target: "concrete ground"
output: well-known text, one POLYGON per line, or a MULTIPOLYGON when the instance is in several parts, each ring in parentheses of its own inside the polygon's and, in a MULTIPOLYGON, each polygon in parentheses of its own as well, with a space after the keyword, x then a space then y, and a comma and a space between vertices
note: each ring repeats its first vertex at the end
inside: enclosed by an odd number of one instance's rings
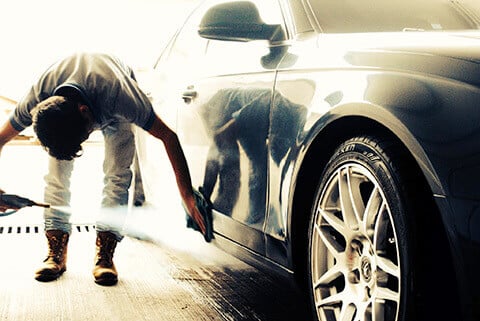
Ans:
MULTIPOLYGON (((126 224, 130 235, 118 245, 115 260, 119 274, 119 283, 113 287, 104 287, 96 285, 91 274, 93 263, 95 234, 93 227, 97 206, 100 200, 102 176, 101 172, 102 144, 88 144, 84 155, 77 160, 72 183, 72 201, 74 229, 69 242, 68 270, 59 280, 48 283, 34 281, 33 274, 46 254, 46 244, 42 229, 42 213, 40 209, 24 209, 9 217, 0 217, 0 250, 3 258, 0 267, 0 320, 175 320, 253 320, 298 321, 307 320, 307 310, 299 295, 284 282, 260 271, 236 259, 212 245, 204 242, 200 234, 184 228, 184 215, 174 188, 166 189, 163 209, 149 207, 130 213, 126 224), (138 237, 150 239, 139 241, 138 237)), ((42 197, 43 176, 46 168, 46 155, 40 147, 27 144, 18 144, 5 146, 0 159, 0 188, 10 193, 16 193, 40 201, 42 197)))

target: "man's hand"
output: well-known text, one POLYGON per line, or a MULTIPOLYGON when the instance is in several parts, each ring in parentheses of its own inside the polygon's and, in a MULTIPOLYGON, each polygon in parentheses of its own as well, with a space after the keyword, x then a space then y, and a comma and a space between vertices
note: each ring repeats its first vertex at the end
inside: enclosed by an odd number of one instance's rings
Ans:
MULTIPOLYGON (((5 203, 0 199, 0 212, 3 213, 7 211, 8 210, 17 210, 20 208, 15 206, 13 206, 5 203)), ((1 188, 0 190, 0 195, 5 193, 1 188)))
POLYGON ((192 196, 193 203, 189 202, 190 203, 186 206, 188 210, 188 214, 195 222, 198 226, 202 234, 205 235, 207 231, 206 226, 204 219, 202 215, 198 209, 192 196))

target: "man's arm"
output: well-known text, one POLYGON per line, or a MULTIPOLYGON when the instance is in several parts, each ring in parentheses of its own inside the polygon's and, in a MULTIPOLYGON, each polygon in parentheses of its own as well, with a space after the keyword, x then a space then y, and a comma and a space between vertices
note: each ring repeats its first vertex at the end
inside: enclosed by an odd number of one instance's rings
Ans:
MULTIPOLYGON (((10 122, 11 121, 8 121, 4 123, 0 129, 0 154, 4 145, 16 136, 17 136, 19 132, 13 128, 13 127, 10 122)), ((18 209, 5 204, 1 201, 0 202, 0 212, 4 212, 10 209, 18 209)), ((4 194, 4 191, 0 189, 0 194, 4 194)))
POLYGON ((0 152, 4 145, 7 143, 19 134, 19 130, 18 132, 11 124, 10 121, 6 121, 2 126, 0 129, 0 152))
POLYGON ((198 210, 194 199, 190 174, 184 153, 177 136, 156 114, 152 126, 148 132, 155 137, 159 139, 163 142, 175 175, 180 194, 185 206, 187 209, 189 214, 200 227, 202 234, 206 234, 206 226, 202 216, 198 210))

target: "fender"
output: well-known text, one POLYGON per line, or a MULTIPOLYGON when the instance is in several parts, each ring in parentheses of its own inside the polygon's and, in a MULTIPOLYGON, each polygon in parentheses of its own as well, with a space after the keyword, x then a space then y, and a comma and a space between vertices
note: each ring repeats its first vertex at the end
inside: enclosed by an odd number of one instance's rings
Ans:
POLYGON ((393 71, 362 72, 366 85, 361 95, 350 95, 348 88, 337 91, 343 93, 343 97, 357 96, 357 100, 342 101, 323 114, 312 112, 306 124, 313 124, 304 128, 304 137, 301 141, 297 161, 293 172, 298 174, 298 168, 314 140, 344 117, 357 117, 367 119, 382 125, 400 139, 416 160, 425 176, 434 194, 443 196, 454 195, 452 196, 480 199, 480 195, 472 188, 468 188, 476 181, 480 180, 480 170, 471 170, 480 164, 480 118, 478 111, 480 98, 480 88, 457 81, 436 76, 393 71), (452 128, 452 124, 461 124, 452 128))

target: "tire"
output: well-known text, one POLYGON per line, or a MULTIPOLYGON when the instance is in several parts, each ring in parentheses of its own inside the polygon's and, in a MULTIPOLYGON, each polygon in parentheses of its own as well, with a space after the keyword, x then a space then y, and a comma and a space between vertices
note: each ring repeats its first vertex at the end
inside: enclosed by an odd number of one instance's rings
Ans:
POLYGON ((412 171, 403 167, 409 163, 405 155, 400 152, 399 146, 391 141, 381 141, 372 137, 360 136, 347 140, 336 149, 326 166, 317 190, 309 227, 308 280, 311 303, 316 320, 327 321, 372 321, 399 321, 412 320, 414 280, 413 261, 414 255, 413 251, 414 237, 411 218, 416 202, 408 193, 407 187, 412 183, 409 176, 412 171))

